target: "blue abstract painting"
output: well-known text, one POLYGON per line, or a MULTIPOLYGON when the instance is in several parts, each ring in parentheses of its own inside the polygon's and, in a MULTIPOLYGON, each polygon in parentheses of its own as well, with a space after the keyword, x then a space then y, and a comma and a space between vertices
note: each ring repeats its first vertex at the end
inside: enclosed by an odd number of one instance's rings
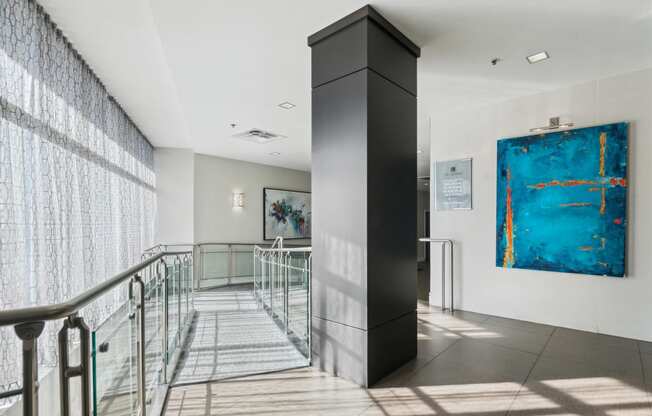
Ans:
POLYGON ((498 140, 497 148, 497 199, 496 266, 508 268, 517 268, 621 277, 625 276, 625 263, 627 220, 627 200, 628 122, 617 123, 538 135, 498 140))

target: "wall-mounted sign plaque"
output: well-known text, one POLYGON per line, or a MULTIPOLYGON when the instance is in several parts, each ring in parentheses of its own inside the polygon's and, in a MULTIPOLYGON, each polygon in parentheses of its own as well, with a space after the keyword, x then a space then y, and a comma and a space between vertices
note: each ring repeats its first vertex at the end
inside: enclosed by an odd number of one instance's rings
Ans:
POLYGON ((447 161, 439 161, 435 162, 435 203, 437 211, 454 210, 468 210, 472 209, 472 158, 447 161))

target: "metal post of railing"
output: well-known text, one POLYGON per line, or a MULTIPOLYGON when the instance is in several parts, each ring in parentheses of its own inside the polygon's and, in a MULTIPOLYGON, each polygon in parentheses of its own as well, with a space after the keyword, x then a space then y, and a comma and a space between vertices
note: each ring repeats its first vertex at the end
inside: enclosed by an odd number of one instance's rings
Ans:
POLYGON ((441 294, 442 298, 441 303, 441 307, 442 311, 446 311, 446 299, 445 301, 446 295, 445 287, 446 275, 446 262, 445 260, 446 244, 442 242, 441 247, 441 277, 442 275, 441 282, 441 294))
POLYGON ((58 335, 58 347, 60 360, 59 365, 60 395, 60 410, 61 416, 69 416, 70 412, 70 379, 74 377, 80 377, 81 397, 81 414, 84 416, 90 415, 91 409, 91 376, 90 372, 91 362, 90 339, 90 330, 81 317, 74 315, 64 320, 63 326, 58 335), (80 336, 80 365, 72 367, 69 366, 68 335, 69 330, 74 328, 79 330, 80 336))
POLYGON ((176 321, 177 321, 176 335, 175 337, 177 341, 177 345, 179 345, 181 341, 181 298, 181 291, 182 271, 183 269, 181 259, 177 254, 175 262, 178 262, 177 287, 177 297, 176 295, 177 303, 177 317, 176 321))
POLYGON ((231 244, 227 244, 227 275, 228 273, 227 281, 227 285, 229 285, 233 283, 234 270, 233 259, 233 248, 231 244))
POLYGON ((198 244, 193 247, 193 283, 192 287, 196 290, 200 289, 198 288, 199 278, 195 282, 195 277, 200 276, 201 274, 200 266, 201 262, 200 249, 200 245, 198 244))
POLYGON ((164 383, 167 383, 171 380, 168 380, 167 368, 169 360, 168 354, 169 354, 168 332, 169 320, 169 305, 168 298, 169 284, 168 286, 169 276, 168 269, 167 265, 163 259, 161 259, 161 263, 159 263, 163 265, 163 293, 164 297, 163 308, 163 358, 164 356, 163 375, 164 383))
POLYGON ((80 352, 81 356, 80 361, 80 377, 82 400, 82 415, 90 415, 91 411, 91 361, 90 338, 90 330, 81 317, 76 317, 75 322, 76 326, 79 331, 80 341, 80 352))
POLYGON ((284 274, 283 272, 284 280, 284 295, 285 293, 284 305, 285 331, 287 335, 289 332, 289 269, 289 265, 290 257, 289 253, 285 253, 283 262, 284 266, 284 274))
POLYGON ((44 329, 44 323, 42 320, 37 322, 32 322, 19 324, 14 327, 15 332, 22 342, 23 381, 22 394, 23 416, 38 416, 38 361, 37 357, 38 349, 38 338, 44 329))
POLYGON ((184 287, 186 298, 186 320, 190 311, 190 303, 191 299, 190 294, 192 286, 191 284, 192 278, 192 256, 188 256, 187 253, 184 257, 184 261, 186 264, 186 277, 184 287))
POLYGON ((64 320, 64 325, 58 334, 59 369, 59 379, 60 401, 60 416, 68 416, 70 412, 70 392, 69 394, 70 386, 68 380, 68 376, 67 372, 69 367, 68 340, 68 327, 66 322, 64 320))
POLYGON ((270 277, 270 300, 269 304, 271 316, 273 317, 274 313, 273 305, 274 303, 274 290, 275 278, 274 280, 275 275, 274 264, 271 258, 273 254, 270 253, 269 259, 270 277))
POLYGON ((254 246, 253 253, 253 286, 254 294, 254 298, 258 303, 257 290, 256 271, 256 249, 254 246))
POLYGON ((450 256, 449 260, 450 268, 450 288, 451 292, 450 301, 450 313, 454 312, 454 277, 453 279, 454 273, 454 252, 453 241, 449 239, 449 246, 450 252, 449 256, 450 256))
POLYGON ((137 325, 138 329, 137 334, 137 357, 138 363, 137 367, 138 399, 140 410, 140 416, 146 416, 146 359, 145 342, 146 338, 145 331, 146 319, 145 290, 145 286, 143 281, 139 275, 135 275, 132 280, 132 284, 138 284, 138 303, 136 307, 137 313, 137 325))

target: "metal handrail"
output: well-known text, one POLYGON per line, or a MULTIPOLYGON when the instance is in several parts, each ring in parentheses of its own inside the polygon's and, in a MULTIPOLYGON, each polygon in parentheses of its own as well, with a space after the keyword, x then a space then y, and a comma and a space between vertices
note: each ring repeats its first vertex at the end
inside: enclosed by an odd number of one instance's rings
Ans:
POLYGON ((0 311, 0 327, 14 325, 15 332, 22 342, 23 362, 23 384, 21 388, 1 393, 0 399, 22 394, 23 416, 38 416, 38 378, 37 341, 44 328, 45 321, 64 319, 63 326, 58 335, 60 412, 62 416, 68 416, 70 412, 70 378, 80 377, 82 416, 89 416, 91 408, 91 371, 90 330, 78 312, 85 306, 123 283, 129 281, 131 298, 134 284, 138 286, 137 315, 139 330, 137 337, 138 365, 138 392, 140 411, 140 416, 146 416, 145 343, 145 285, 140 274, 153 264, 167 256, 184 256, 184 264, 192 267, 192 260, 187 261, 192 251, 162 251, 148 258, 88 290, 62 303, 0 311), (70 366, 68 354, 68 332, 72 329, 78 330, 80 338, 80 365, 70 366))
POLYGON ((135 274, 165 256, 178 255, 190 253, 192 251, 181 251, 177 252, 161 252, 122 272, 90 289, 71 299, 65 302, 50 305, 30 307, 6 310, 0 311, 0 327, 38 321, 44 321, 55 320, 65 318, 76 313, 82 308, 100 296, 127 280, 135 274))
POLYGON ((454 242, 452 239, 432 238, 427 237, 418 239, 419 242, 436 243, 441 243, 441 249, 442 247, 441 255, 442 269, 441 273, 442 297, 441 307, 442 311, 450 310, 450 312, 454 312, 454 242), (446 294, 445 290, 446 284, 445 285, 446 277, 446 262, 445 257, 446 245, 449 245, 449 261, 451 286, 450 289, 450 308, 446 308, 446 294))
POLYGON ((263 252, 312 252, 312 247, 299 247, 277 248, 265 248, 257 246, 256 247, 257 250, 263 252))
MULTIPOLYGON (((212 241, 189 243, 160 243, 153 246, 144 250, 144 252, 149 252, 158 249, 162 247, 193 247, 209 245, 220 245, 243 246, 249 246, 274 245, 279 238, 282 239, 282 237, 277 237, 274 241, 270 242, 210 242, 212 241)), ((283 245, 296 246, 301 246, 300 244, 286 243, 288 242, 283 241, 283 245)))

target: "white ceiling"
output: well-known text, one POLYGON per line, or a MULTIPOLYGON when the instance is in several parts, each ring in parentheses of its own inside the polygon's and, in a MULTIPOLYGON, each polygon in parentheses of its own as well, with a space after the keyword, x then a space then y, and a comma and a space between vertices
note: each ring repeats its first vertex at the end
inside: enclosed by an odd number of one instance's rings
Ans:
MULTIPOLYGON (((367 3, 359 0, 111 0, 38 0, 155 146, 192 148, 195 152, 305 170, 310 169, 310 51, 306 43, 307 36, 367 3), (253 127, 269 130, 288 137, 282 141, 261 145, 229 138, 234 134, 253 127), (286 100, 297 106, 287 111, 276 106, 286 100)), ((493 102, 652 66, 652 0, 597 1, 593 0, 376 0, 371 4, 423 48, 418 67, 419 97, 419 174, 428 175, 429 135, 429 114, 493 102), (527 64, 525 55, 547 49, 552 59, 535 65, 527 64), (495 67, 488 62, 496 56, 502 59, 495 67)))

